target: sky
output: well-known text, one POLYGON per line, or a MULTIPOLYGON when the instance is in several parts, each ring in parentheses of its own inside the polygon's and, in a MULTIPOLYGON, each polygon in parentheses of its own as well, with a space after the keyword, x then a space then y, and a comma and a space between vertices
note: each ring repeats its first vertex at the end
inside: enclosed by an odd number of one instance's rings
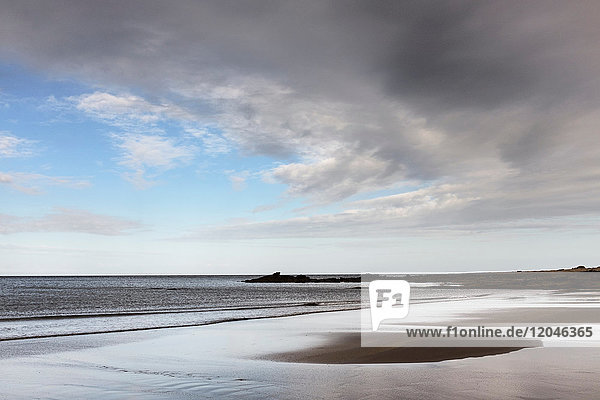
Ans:
POLYGON ((534 269, 600 264, 597 251, 600 235, 600 2, 591 1, 228 1, 0 1, 0 275, 107 274, 240 274, 282 272, 435 272, 534 269))

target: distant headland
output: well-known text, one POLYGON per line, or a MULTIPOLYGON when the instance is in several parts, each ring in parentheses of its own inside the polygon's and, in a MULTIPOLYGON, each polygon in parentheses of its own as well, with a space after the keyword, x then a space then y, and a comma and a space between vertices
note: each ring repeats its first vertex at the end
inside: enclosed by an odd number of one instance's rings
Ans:
POLYGON ((361 282, 360 276, 354 277, 340 277, 318 278, 312 278, 306 275, 283 275, 279 272, 276 272, 270 275, 267 275, 256 278, 244 280, 245 283, 344 283, 349 282, 354 283, 361 282))
MULTIPOLYGON (((563 268, 563 269, 548 270, 532 271, 535 272, 600 272, 600 266, 596 267, 588 267, 590 268, 583 266, 579 266, 568 269, 563 268)), ((517 271, 520 272, 522 271, 517 271)))

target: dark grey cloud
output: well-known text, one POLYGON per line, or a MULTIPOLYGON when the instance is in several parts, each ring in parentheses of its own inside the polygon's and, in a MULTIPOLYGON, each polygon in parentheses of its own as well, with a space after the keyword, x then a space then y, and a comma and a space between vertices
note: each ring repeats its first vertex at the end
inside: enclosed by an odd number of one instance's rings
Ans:
POLYGON ((536 77, 535 70, 529 67, 521 53, 523 51, 517 43, 504 43, 512 36, 489 21, 481 20, 477 17, 479 5, 474 3, 437 3, 405 13, 402 19, 406 27, 398 39, 397 49, 391 53, 383 67, 387 77, 387 83, 393 92, 413 96, 422 101, 435 103, 441 107, 473 106, 483 108, 496 106, 505 102, 519 100, 526 96, 534 88, 536 77))
POLYGON ((236 146, 245 153, 270 155, 283 163, 264 175, 289 186, 288 195, 305 197, 318 204, 339 201, 360 193, 407 185, 430 186, 436 194, 420 202, 454 197, 465 200, 452 218, 482 221, 499 218, 502 212, 516 218, 539 218, 600 212, 600 206, 588 201, 600 176, 598 134, 600 95, 600 3, 587 1, 445 1, 206 1, 200 2, 118 1, 63 1, 33 2, 4 2, 0 16, 0 55, 6 60, 16 60, 59 76, 75 76, 113 93, 133 92, 151 104, 170 104, 190 121, 218 126, 224 133, 221 139, 236 146), (468 192, 454 185, 469 182, 468 192))
MULTIPOLYGON (((536 95, 535 89, 546 87, 567 90, 591 77, 599 59, 594 39, 599 33, 597 18, 600 6, 593 2, 576 1, 571 3, 544 1, 518 2, 472 2, 461 1, 437 2, 355 1, 305 2, 229 1, 179 2, 175 5, 156 1, 68 1, 28 2, 8 2, 3 5, 3 49, 43 66, 52 65, 61 70, 84 68, 82 73, 106 74, 113 81, 122 72, 124 79, 144 79, 143 73, 169 67, 173 70, 163 78, 174 79, 182 72, 188 80, 194 68, 201 73, 206 66, 245 73, 255 73, 284 78, 315 90, 322 88, 329 96, 333 87, 344 92, 343 86, 355 86, 346 80, 349 74, 363 74, 362 78, 379 83, 403 100, 407 96, 437 100, 449 106, 468 105, 487 107, 536 95), (136 64, 137 71, 128 70, 136 64)), ((146 77, 147 83, 153 80, 155 72, 146 77)))
MULTIPOLYGON (((381 74, 391 92, 402 97, 413 97, 415 101, 444 109, 459 107, 471 107, 484 110, 514 102, 527 100, 542 95, 572 95, 589 85, 590 72, 598 66, 598 49, 593 41, 600 33, 597 22, 600 6, 591 2, 576 1, 567 5, 562 2, 474 2, 470 1, 426 2, 395 2, 381 18, 398 27, 384 57, 378 60, 381 74)), ((549 104, 557 101, 551 98, 537 98, 549 104)))

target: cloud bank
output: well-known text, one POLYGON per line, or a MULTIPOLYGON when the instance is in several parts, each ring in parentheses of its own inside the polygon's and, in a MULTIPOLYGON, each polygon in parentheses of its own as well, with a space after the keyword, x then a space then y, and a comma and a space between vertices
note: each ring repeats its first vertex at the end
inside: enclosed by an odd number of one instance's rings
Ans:
MULTIPOLYGON (((445 2, 347 1, 320 2, 216 1, 167 3, 150 1, 104 2, 80 1, 5 3, 0 20, 3 31, 0 41, 0 54, 59 75, 69 75, 110 89, 78 98, 77 108, 120 126, 155 123, 160 118, 175 119, 190 130, 211 125, 217 129, 204 135, 206 147, 225 154, 232 146, 244 154, 269 156, 280 163, 262 174, 288 187, 287 195, 319 205, 351 201, 359 196, 374 197, 379 190, 394 191, 398 194, 345 205, 345 213, 311 217, 313 226, 333 226, 339 218, 376 222, 381 231, 405 226, 470 224, 597 215, 600 174, 598 127, 600 123, 600 82, 596 76, 600 68, 600 4, 593 2, 516 1, 494 2, 460 1, 445 2), (121 89, 136 90, 134 96, 121 89), (405 194, 408 186, 418 188, 405 194)), ((147 168, 170 169, 199 150, 158 134, 132 132, 114 138, 131 180, 144 185, 147 168)), ((299 224, 291 219, 286 230, 299 224)))

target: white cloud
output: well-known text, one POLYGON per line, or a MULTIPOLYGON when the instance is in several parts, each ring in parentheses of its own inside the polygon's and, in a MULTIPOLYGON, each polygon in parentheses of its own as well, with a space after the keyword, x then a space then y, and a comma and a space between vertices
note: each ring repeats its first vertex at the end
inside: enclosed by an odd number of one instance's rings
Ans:
POLYGON ((192 115, 180 107, 170 103, 153 104, 138 96, 127 94, 116 95, 109 93, 97 91, 93 93, 70 97, 66 99, 74 103, 77 109, 116 126, 123 127, 129 129, 141 125, 152 125, 163 119, 189 120, 194 118, 192 115))
POLYGON ((247 180, 250 175, 249 171, 243 171, 239 172, 231 171, 224 171, 228 176, 234 190, 236 191, 240 191, 244 190, 247 186, 247 180))
MULTIPOLYGON (((42 187, 47 186, 65 186, 75 188, 80 188, 87 187, 91 184, 85 180, 79 180, 69 177, 58 177, 35 173, 17 172, 6 172, 0 171, 0 185, 5 185, 21 192, 34 195, 42 193, 42 187)), ((10 158, 27 157, 34 154, 33 147, 35 141, 30 140, 17 137, 7 132, 0 131, 0 158, 10 158)))
POLYGON ((203 148, 205 152, 212 155, 221 154, 225 154, 231 152, 231 147, 229 143, 226 139, 221 136, 214 134, 209 133, 202 136, 201 139, 203 143, 203 148))
POLYGON ((195 143, 201 142, 204 152, 212 156, 231 152, 231 144, 212 129, 204 129, 196 127, 202 125, 200 117, 171 102, 165 101, 156 104, 134 95, 126 94, 117 95, 105 92, 96 92, 67 99, 75 104, 76 108, 88 114, 122 130, 122 133, 114 133, 110 135, 121 154, 119 164, 131 170, 122 176, 139 188, 144 188, 152 185, 156 176, 161 173, 187 163, 193 159, 199 148, 195 143), (157 124, 162 121, 172 121, 179 125, 181 135, 172 134, 168 136, 157 124))
POLYGON ((120 159, 119 164, 131 170, 131 172, 126 172, 124 176, 138 187, 141 188, 147 187, 154 182, 146 175, 149 173, 151 179, 153 174, 171 169, 177 166, 188 162, 193 158, 195 150, 195 146, 178 144, 176 140, 172 138, 155 135, 132 134, 120 135, 113 134, 112 136, 116 146, 120 149, 122 154, 120 159))
POLYGON ((599 218, 577 218, 570 216, 558 218, 550 218, 503 216, 491 219, 486 218, 482 219, 476 214, 470 216, 471 208, 478 205, 478 199, 465 199, 449 193, 437 198, 429 198, 409 206, 365 209, 352 209, 337 213, 316 215, 279 220, 230 224, 200 227, 175 240, 194 241, 219 240, 217 241, 273 239, 326 238, 396 238, 436 234, 441 233, 446 236, 454 234, 477 233, 489 231, 499 232, 504 231, 577 229, 595 233, 599 218))
MULTIPOLYGON (((179 106, 165 101, 158 104, 150 102, 138 96, 127 94, 117 95, 98 91, 93 93, 67 98, 76 108, 115 127, 121 129, 122 133, 114 133, 109 135, 120 152, 119 164, 131 171, 123 173, 123 177, 139 188, 145 188, 155 184, 154 179, 158 174, 187 163, 192 160, 197 150, 196 146, 188 143, 189 133, 193 129, 183 127, 193 122, 194 116, 179 106), (172 120, 181 125, 181 129, 188 132, 187 138, 184 134, 181 138, 167 136, 163 130, 157 126, 158 122, 172 120)), ((218 143, 212 146, 218 151, 218 143)))
POLYGON ((55 208, 53 212, 38 218, 25 218, 8 215, 0 214, 0 234, 10 234, 28 232, 72 232, 111 236, 130 234, 145 227, 140 222, 111 216, 92 213, 88 211, 75 209, 55 208))
POLYGON ((74 188, 84 188, 90 186, 89 182, 85 180, 76 180, 70 177, 55 177, 34 173, 12 172, 0 172, 0 184, 7 185, 16 190, 33 195, 42 193, 42 187, 50 185, 51 186, 64 186, 74 188))
POLYGON ((448 205, 457 202, 460 196, 462 202, 479 200, 479 197, 465 196, 465 194, 471 194, 474 186, 467 183, 460 184, 447 184, 435 185, 425 188, 408 191, 404 193, 378 197, 370 199, 357 201, 348 204, 350 207, 358 209, 405 209, 422 206, 427 206, 448 205))
POLYGON ((211 126, 203 129, 198 129, 186 128, 185 132, 193 137, 201 140, 203 145, 203 151, 207 154, 213 156, 229 153, 232 151, 232 145, 226 138, 214 132, 218 130, 216 126, 211 126))
POLYGON ((0 158, 4 158, 23 157, 33 155, 32 146, 35 142, 33 141, 17 137, 5 131, 0 131, 0 158))
POLYGON ((267 177, 288 185, 287 193, 292 196, 309 196, 315 201, 328 202, 342 200, 356 193, 369 191, 391 185, 402 180, 403 176, 399 170, 389 174, 389 165, 386 161, 370 156, 339 152, 336 155, 310 163, 296 163, 280 165, 267 173, 267 177))
POLYGON ((229 87, 235 87, 240 96, 233 98, 210 97, 218 87, 218 81, 212 91, 203 91, 204 99, 213 105, 216 111, 215 118, 229 140, 247 153, 272 156, 277 158, 293 156, 312 158, 326 156, 346 145, 340 139, 340 133, 348 124, 346 117, 347 105, 301 94, 282 84, 272 80, 250 77, 238 78, 229 81, 229 87))
POLYGON ((434 183, 427 187, 407 191, 402 193, 346 203, 344 211, 277 220, 218 225, 200 227, 179 240, 238 240, 292 238, 350 238, 355 237, 390 238, 429 234, 475 233, 488 231, 545 230, 575 229, 584 232, 594 232, 597 228, 599 207, 596 200, 600 195, 600 189, 593 178, 599 171, 590 171, 590 178, 559 187, 546 183, 541 184, 537 176, 519 177, 515 173, 491 175, 473 173, 472 179, 457 183, 434 183), (588 198, 580 198, 577 189, 593 194, 588 198))
POLYGON ((335 238, 358 237, 381 237, 414 234, 421 228, 411 211, 399 209, 389 209, 387 210, 351 210, 334 214, 327 214, 268 221, 205 227, 199 229, 179 239, 184 240, 231 240, 264 239, 307 238, 335 238))

